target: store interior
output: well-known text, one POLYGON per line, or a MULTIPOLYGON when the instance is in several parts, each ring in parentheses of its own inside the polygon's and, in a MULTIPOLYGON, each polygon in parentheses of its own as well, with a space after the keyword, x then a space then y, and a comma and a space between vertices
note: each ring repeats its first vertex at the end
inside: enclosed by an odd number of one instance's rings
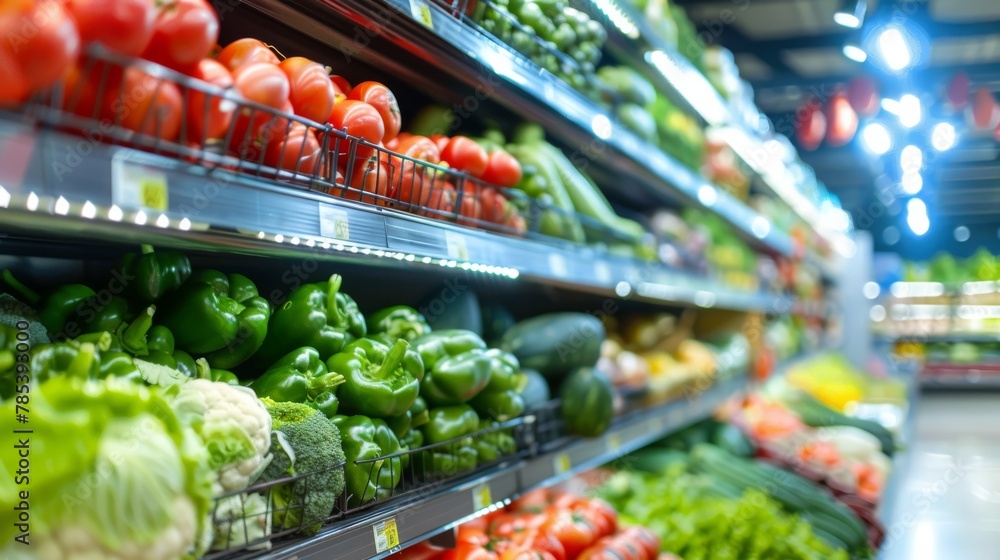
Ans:
POLYGON ((0 9, 0 216, 0 557, 4 560, 856 560, 994 560, 1000 543, 1000 281, 1000 102, 1000 2, 975 0, 15 0, 0 9))

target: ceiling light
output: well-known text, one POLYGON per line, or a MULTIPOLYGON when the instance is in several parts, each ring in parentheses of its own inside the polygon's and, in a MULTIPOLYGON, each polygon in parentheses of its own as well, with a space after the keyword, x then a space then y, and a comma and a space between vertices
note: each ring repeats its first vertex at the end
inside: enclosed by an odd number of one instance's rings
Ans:
POLYGON ((913 215, 926 215, 926 206, 924 202, 919 198, 911 198, 907 203, 907 210, 908 214, 913 215))
POLYGON ((843 47, 843 54, 849 59, 861 63, 865 62, 867 59, 867 54, 864 50, 857 46, 852 44, 848 44, 843 47))
POLYGON ((891 70, 898 72, 908 67, 913 61, 913 57, 910 46, 902 31, 897 27, 889 27, 881 31, 877 40, 878 46, 882 59, 891 70))
POLYGON ((913 145, 908 145, 901 150, 900 159, 900 166, 904 173, 909 172, 917 172, 922 168, 923 162, 922 151, 917 147, 913 145))
POLYGON ((911 171, 903 174, 901 181, 902 190, 907 194, 912 195, 919 193, 922 188, 923 180, 919 172, 911 171))
POLYGON ((864 0, 848 0, 844 2, 843 8, 834 14, 833 18, 836 23, 843 26, 855 29, 860 28, 864 20, 867 9, 867 2, 864 0))
POLYGON ((919 124, 921 117, 921 106, 919 98, 911 94, 904 94, 899 101, 899 106, 900 110, 898 114, 900 122, 904 127, 911 128, 919 124))
POLYGON ((843 12, 838 12, 834 14, 833 18, 836 23, 845 27, 854 28, 860 28, 861 22, 854 14, 843 12))
POLYGON ((929 229, 930 224, 929 219, 926 214, 909 214, 907 217, 907 223, 913 233, 919 236, 926 234, 929 229))
POLYGON ((886 127, 882 124, 878 122, 871 122, 862 131, 862 140, 866 149, 876 155, 882 155, 888 152, 892 146, 892 136, 886 127))
POLYGON ((954 126, 947 122, 942 122, 935 125, 932 130, 931 141, 933 148, 938 151, 945 151, 954 146, 956 138, 956 132, 954 126))

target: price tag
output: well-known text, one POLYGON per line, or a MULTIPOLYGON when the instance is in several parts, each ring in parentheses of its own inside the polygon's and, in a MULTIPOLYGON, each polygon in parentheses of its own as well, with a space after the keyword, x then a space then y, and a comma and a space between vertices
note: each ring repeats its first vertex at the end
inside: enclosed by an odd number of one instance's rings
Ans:
POLYGON ((165 212, 169 209, 168 182, 165 172, 154 167, 128 162, 117 157, 112 160, 112 197, 114 204, 124 209, 147 209, 165 212))
POLYGON ((599 260, 595 262, 595 277, 598 282, 605 285, 610 285, 612 281, 610 268, 606 262, 599 260))
POLYGON ((607 443, 607 447, 608 451, 613 453, 618 451, 621 447, 622 443, 620 434, 614 433, 616 434, 611 434, 606 438, 607 443))
POLYGON ((349 221, 347 212, 342 209, 326 204, 320 203, 319 210, 321 236, 329 238, 334 238, 344 240, 350 240, 349 221))
POLYGON ((433 18, 431 10, 426 0, 410 0, 411 13, 414 18, 428 28, 433 30, 433 18))
POLYGON ((468 250, 465 236, 459 233, 450 231, 445 231, 445 237, 447 253, 450 258, 460 260, 467 261, 469 258, 468 250))
POLYGON ((376 553, 381 553, 398 547, 400 543, 396 522, 394 518, 376 523, 373 527, 374 537, 375 541, 376 553))
POLYGON ((568 273, 565 259, 562 255, 555 253, 550 253, 548 258, 550 270, 554 276, 560 277, 564 277, 568 276, 568 273))
POLYGON ((553 460, 553 469, 555 474, 562 474, 568 472, 571 468, 571 461, 569 456, 565 453, 559 453, 553 460))
POLYGON ((487 484, 482 484, 472 489, 473 503, 474 511, 478 511, 486 508, 493 504, 490 486, 487 484))

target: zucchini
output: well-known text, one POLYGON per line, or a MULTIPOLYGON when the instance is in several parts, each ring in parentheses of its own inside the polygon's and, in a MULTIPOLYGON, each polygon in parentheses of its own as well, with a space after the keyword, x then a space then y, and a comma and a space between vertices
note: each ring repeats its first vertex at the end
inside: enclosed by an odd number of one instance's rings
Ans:
POLYGON ((610 425, 614 415, 612 383, 602 374, 591 367, 576 369, 564 382, 560 392, 561 403, 561 413, 570 434, 587 437, 595 437, 604 433, 610 425))
POLYGON ((600 320, 590 314, 565 312, 545 314, 520 322, 507 330, 500 342, 500 347, 505 351, 514 354, 523 368, 535 369, 548 379, 557 379, 580 367, 590 367, 595 365, 600 356, 600 348, 605 339, 605 330, 600 320))
POLYGON ((880 440, 883 453, 891 458, 895 450, 895 441, 891 432, 883 426, 876 422, 847 416, 827 406, 811 395, 803 391, 796 391, 793 395, 782 398, 782 402, 806 424, 815 427, 840 426, 850 426, 858 428, 870 433, 880 440))
POLYGON ((664 473, 672 464, 686 464, 688 459, 687 454, 681 451, 671 449, 659 448, 646 448, 635 452, 621 459, 621 466, 624 467, 656 474, 664 473))

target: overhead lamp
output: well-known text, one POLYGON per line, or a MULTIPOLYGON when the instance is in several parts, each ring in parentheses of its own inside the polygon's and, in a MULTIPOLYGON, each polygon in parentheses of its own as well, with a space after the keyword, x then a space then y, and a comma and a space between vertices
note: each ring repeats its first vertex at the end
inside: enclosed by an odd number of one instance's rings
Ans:
POLYGON ((899 101, 899 111, 898 116, 901 124, 907 128, 912 128, 921 122, 921 104, 919 98, 911 94, 904 94, 899 101))
POLYGON ((882 124, 878 122, 873 122, 866 125, 862 131, 862 141, 867 150, 876 155, 883 155, 891 149, 892 145, 892 137, 888 129, 882 124))
POLYGON ((842 9, 835 13, 833 17, 835 23, 848 28, 857 29, 862 26, 867 8, 867 2, 863 0, 847 0, 842 9))
POLYGON ((900 167, 904 173, 909 172, 918 172, 923 166, 923 158, 922 151, 916 146, 912 145, 908 145, 900 152, 900 167))
POLYGON ((916 171, 907 171, 902 175, 901 182, 901 188, 906 194, 913 195, 918 194, 922 188, 923 182, 921 174, 916 171))
POLYGON ((908 40, 903 31, 900 27, 894 25, 882 29, 878 35, 877 40, 878 48, 882 59, 888 68, 895 72, 899 72, 910 66, 913 62, 913 54, 908 40))
POLYGON ((947 122, 940 122, 933 127, 931 135, 931 142, 932 146, 935 150, 940 152, 945 151, 954 146, 956 139, 956 132, 953 125, 947 122))
POLYGON ((856 45, 852 44, 845 44, 842 50, 844 54, 849 59, 861 63, 865 62, 867 59, 867 53, 863 49, 856 45))
POLYGON ((919 236, 926 234, 929 229, 930 224, 926 209, 925 203, 919 198, 913 198, 908 201, 907 206, 907 223, 913 233, 919 236))

